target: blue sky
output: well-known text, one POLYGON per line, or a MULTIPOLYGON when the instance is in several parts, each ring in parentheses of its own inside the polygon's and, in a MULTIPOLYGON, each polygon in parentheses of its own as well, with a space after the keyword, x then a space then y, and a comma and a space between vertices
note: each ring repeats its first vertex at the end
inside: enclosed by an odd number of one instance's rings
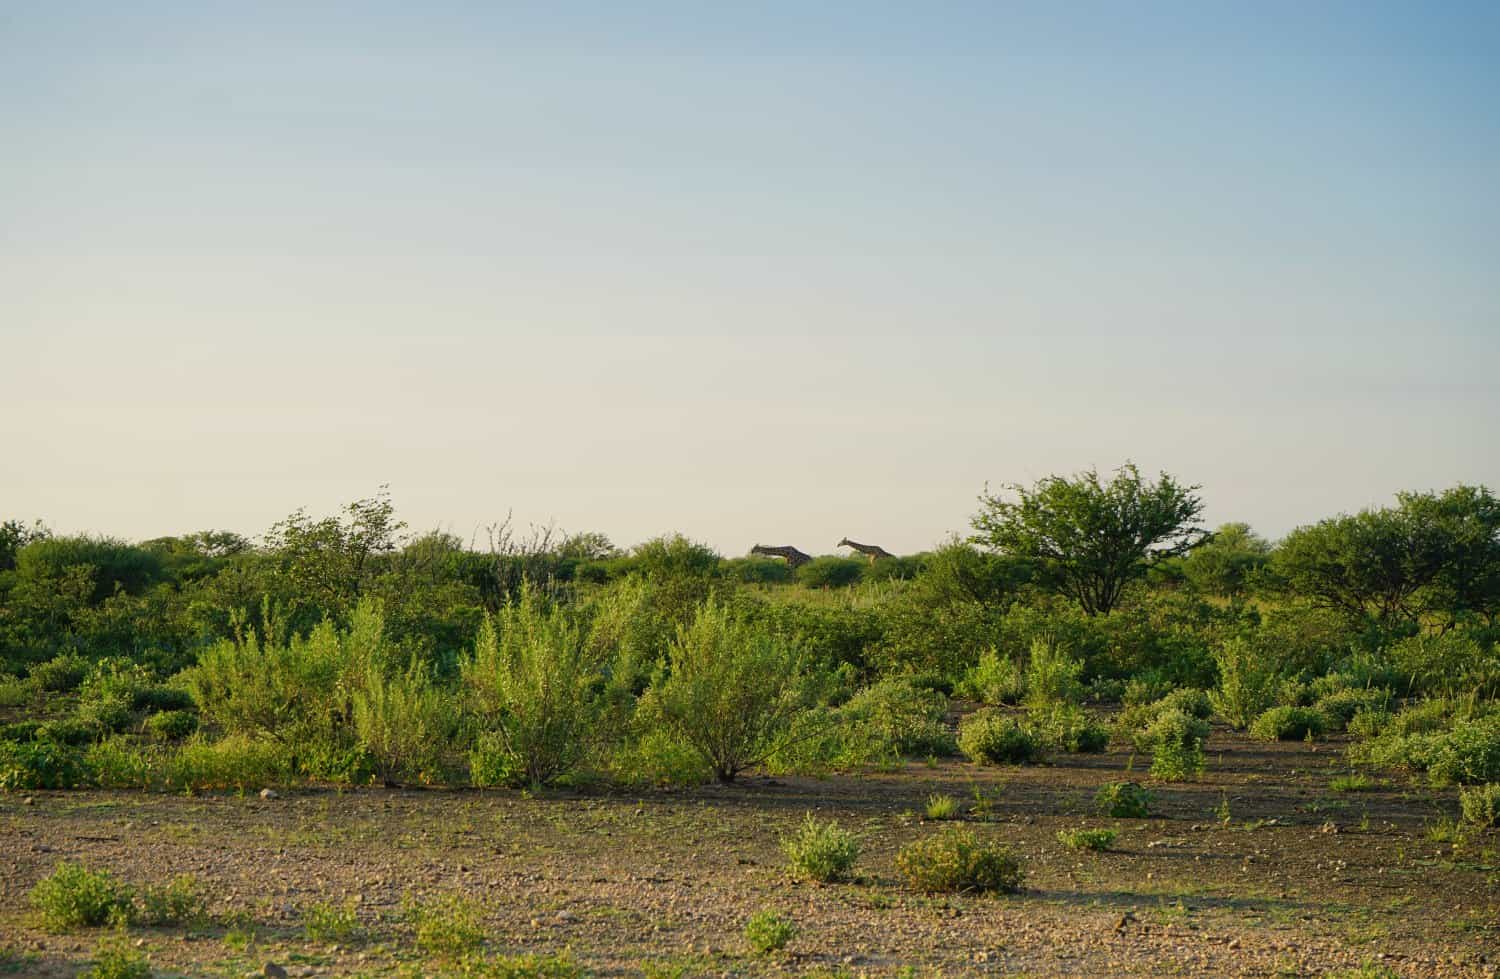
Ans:
POLYGON ((964 527, 984 486, 1133 461, 1202 485, 1210 520, 1244 519, 1271 536, 1326 515, 1386 501, 1395 490, 1500 481, 1500 192, 1500 12, 1490 4, 1405 4, 741 5, 55 4, 0 10, 0 327, 8 388, 0 496, 5 515, 136 537, 222 526, 255 534, 298 505, 325 513, 386 483, 410 523, 468 533, 499 516, 605 531, 624 544, 676 529, 737 554, 759 540, 826 552, 844 534, 912 551, 964 527))

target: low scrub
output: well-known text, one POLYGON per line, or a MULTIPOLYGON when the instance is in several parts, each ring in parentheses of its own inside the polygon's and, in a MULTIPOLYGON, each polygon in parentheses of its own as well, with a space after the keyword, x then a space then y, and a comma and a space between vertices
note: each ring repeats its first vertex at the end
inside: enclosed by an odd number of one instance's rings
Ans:
POLYGON ((293 776, 292 754, 285 745, 265 739, 236 735, 216 742, 193 741, 184 745, 165 765, 164 781, 168 788, 179 791, 199 791, 233 789, 241 792, 289 782, 293 776))
POLYGON ((1100 753, 1107 748, 1110 738, 1110 730, 1081 707, 1071 704, 1056 704, 1045 707, 1033 708, 1028 715, 1029 724, 1048 748, 1068 753, 1100 753))
POLYGON ((990 709, 982 709, 965 718, 959 728, 958 745, 963 754, 978 764, 1025 764, 1039 760, 1042 753, 1042 742, 1035 732, 1013 719, 990 709))
POLYGON ((1384 712, 1392 701, 1392 691, 1379 688, 1345 688, 1320 697, 1312 707, 1326 719, 1329 731, 1341 731, 1347 729, 1354 717, 1361 713, 1384 712))
POLYGON ((935 793, 928 796, 924 811, 926 819, 934 821, 947 821, 961 818, 960 802, 955 797, 941 793, 935 793))
POLYGON ((404 914, 413 931, 416 944, 424 953, 438 958, 458 959, 476 950, 485 940, 482 910, 479 906, 455 894, 429 902, 418 902, 407 900, 404 906, 404 914))
POLYGON ((1464 822, 1482 828, 1486 828, 1500 826, 1500 783, 1490 783, 1461 789, 1460 794, 1461 809, 1464 822))
POLYGON ((1329 728, 1328 720, 1317 708, 1282 705, 1263 712, 1250 727, 1250 736, 1263 741, 1288 741, 1303 740, 1324 734, 1329 728))
POLYGON ((980 842, 972 831, 952 826, 944 831, 909 844, 898 852, 896 862, 898 871, 912 889, 925 893, 983 892, 1013 893, 1019 890, 1026 874, 1018 858, 1005 848, 980 842))
POLYGON ((842 828, 833 820, 821 821, 809 814, 796 832, 782 839, 782 849, 789 862, 789 872, 794 878, 825 883, 847 879, 861 851, 860 841, 855 834, 842 828))
POLYGON ((87 775, 82 753, 75 748, 46 741, 36 741, 23 743, 0 741, 0 790, 69 789, 85 783, 87 775))
POLYGON ((305 936, 309 941, 347 944, 359 936, 360 930, 354 904, 350 901, 341 905, 330 902, 315 902, 302 911, 302 923, 305 936))
POLYGON ((781 950, 796 936, 798 929, 790 919, 769 910, 763 910, 754 914, 748 919, 744 928, 744 935, 748 945, 756 954, 765 955, 781 950))
POLYGON ((1164 781, 1178 781, 1191 778, 1202 773, 1205 766, 1204 744, 1209 733, 1208 722, 1183 710, 1174 708, 1159 714, 1149 727, 1136 738, 1137 747, 1150 752, 1152 757, 1151 775, 1164 781))
POLYGON ((132 915, 133 901, 131 889, 105 871, 93 871, 80 864, 66 863, 58 864, 53 873, 39 881, 28 894, 28 902, 38 913, 41 925, 47 931, 59 933, 82 928, 127 923, 132 915))
POLYGON ((94 953, 92 966, 80 973, 78 979, 151 979, 152 973, 148 958, 143 954, 127 947, 120 939, 99 944, 94 953))
POLYGON ((207 917, 207 902, 199 889, 196 879, 189 875, 181 875, 162 885, 148 885, 140 891, 137 919, 142 924, 153 926, 169 926, 198 923, 207 917))
POLYGON ((1115 818, 1145 819, 1150 816, 1152 793, 1136 782, 1113 782, 1101 786, 1095 797, 1096 806, 1102 814, 1115 818))
POLYGON ((995 646, 990 646, 980 654, 978 662, 966 671, 955 692, 964 697, 987 705, 1017 704, 1024 698, 1026 687, 1025 674, 1015 660, 998 652, 995 646))
POLYGON ((1061 830, 1055 835, 1060 843, 1072 850, 1102 852, 1110 849, 1118 835, 1117 831, 1110 829, 1078 829, 1074 830, 1061 830))

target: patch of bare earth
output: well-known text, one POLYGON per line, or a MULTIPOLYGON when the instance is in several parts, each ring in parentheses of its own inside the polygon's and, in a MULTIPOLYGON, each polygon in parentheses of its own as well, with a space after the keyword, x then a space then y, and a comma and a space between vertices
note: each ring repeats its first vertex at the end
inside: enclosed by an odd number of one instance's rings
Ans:
POLYGON ((101 791, 1 795, 0 971, 51 976, 74 974, 89 958, 99 933, 45 934, 30 919, 25 894, 61 860, 81 861, 140 885, 191 873, 201 881, 218 924, 130 932, 160 974, 244 976, 276 962, 293 974, 435 974, 449 967, 418 952, 402 916, 403 901, 457 893, 483 905, 490 954, 563 951, 594 975, 639 975, 651 964, 678 975, 864 974, 1092 976, 1312 976, 1372 963, 1402 976, 1495 976, 1500 954, 1500 839, 1493 833, 1457 844, 1431 839, 1428 827, 1456 810, 1454 795, 1390 779, 1374 792, 1330 792, 1329 779, 1345 770, 1341 743, 1262 745, 1216 729, 1206 776, 1190 784, 1152 785, 1159 815, 1145 821, 1097 817, 1092 795, 1107 780, 1147 780, 1122 748, 1100 756, 1057 756, 1048 767, 983 768, 956 761, 886 773, 766 780, 672 792, 526 795, 500 791, 297 790, 278 797, 184 797, 101 791), (928 897, 906 891, 894 872, 899 847, 937 829, 919 816, 930 792, 947 792, 971 807, 977 793, 993 804, 967 822, 982 837, 1011 845, 1028 863, 1026 890, 1020 895, 928 897), (865 846, 855 883, 813 887, 788 880, 777 841, 811 810, 861 832, 865 846), (302 911, 318 901, 353 902, 365 935, 340 947, 304 938, 302 911), (793 918, 801 930, 781 954, 753 956, 741 935, 746 918, 766 907, 793 918), (1056 831, 1081 826, 1118 828, 1111 853, 1076 853, 1057 843, 1056 831))

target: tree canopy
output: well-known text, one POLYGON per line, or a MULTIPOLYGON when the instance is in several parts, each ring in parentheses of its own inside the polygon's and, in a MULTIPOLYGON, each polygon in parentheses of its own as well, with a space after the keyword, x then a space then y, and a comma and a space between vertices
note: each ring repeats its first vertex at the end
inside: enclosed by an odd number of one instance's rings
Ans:
POLYGON ((1154 482, 1144 481, 1135 465, 1126 462, 1107 483, 1092 469, 1072 477, 1048 476, 1029 489, 1016 483, 1005 487, 1015 498, 981 494, 982 509, 973 519, 973 542, 1007 555, 1037 562, 1042 580, 1077 601, 1088 615, 1106 615, 1117 605, 1126 586, 1143 575, 1157 561, 1186 554, 1208 536, 1198 523, 1203 504, 1195 493, 1200 487, 1182 485, 1165 472, 1154 482))

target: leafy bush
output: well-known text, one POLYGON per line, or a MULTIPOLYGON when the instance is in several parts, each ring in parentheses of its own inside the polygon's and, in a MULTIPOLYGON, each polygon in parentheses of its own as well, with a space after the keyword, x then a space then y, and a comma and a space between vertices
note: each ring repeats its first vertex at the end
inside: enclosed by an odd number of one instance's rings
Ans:
POLYGON ((1109 729, 1095 719, 1080 707, 1072 704, 1054 704, 1048 707, 1033 708, 1028 715, 1030 725, 1049 748, 1071 753, 1095 753, 1104 751, 1108 745, 1110 737, 1109 729))
POLYGON ((84 765, 96 785, 108 788, 149 788, 152 784, 155 773, 151 758, 125 738, 118 736, 89 747, 84 755, 84 765))
POLYGON ((184 744, 165 766, 164 781, 169 788, 181 791, 197 791, 232 788, 241 791, 286 783, 293 775, 292 756, 287 748, 267 739, 234 735, 213 743, 193 741, 184 744))
POLYGON ((1151 775, 1166 781, 1175 781, 1191 778, 1204 770, 1204 744, 1209 733, 1208 722, 1176 708, 1161 713, 1144 732, 1140 742, 1152 755, 1151 775))
POLYGON ((450 697, 434 685, 423 668, 414 663, 404 672, 389 676, 383 665, 373 660, 366 664, 366 675, 361 688, 353 691, 352 702, 354 726, 360 744, 366 752, 376 775, 389 784, 404 781, 432 781, 441 767, 442 753, 458 723, 450 697))
POLYGON ((942 832, 911 843, 899 851, 896 859, 897 869, 913 889, 926 893, 963 892, 967 891, 1013 893, 1019 890, 1025 875, 1019 860, 1006 849, 979 842, 971 830, 951 827, 942 832))
POLYGON ((957 687, 957 692, 963 696, 984 704, 994 705, 1019 703, 1025 692, 1025 675, 1018 664, 1012 658, 1003 655, 992 645, 981 653, 978 662, 967 670, 957 687))
POLYGON ((1392 723, 1395 715, 1385 710, 1371 710, 1361 709, 1354 714, 1347 726, 1349 733, 1361 738, 1374 738, 1383 733, 1392 723))
POLYGON ((134 710, 152 712, 187 712, 196 710, 196 704, 189 691, 174 687, 159 685, 152 685, 136 691, 132 705, 134 710))
POLYGON ((1328 729, 1327 719, 1317 709, 1292 706, 1280 706, 1265 711, 1251 725, 1250 732, 1253 737, 1267 741, 1284 740, 1302 740, 1310 736, 1317 737, 1328 729))
POLYGON ((1059 830, 1056 835, 1059 842, 1071 849, 1100 852, 1109 850, 1118 835, 1117 831, 1110 829, 1080 829, 1076 830, 1059 830))
POLYGON ((831 556, 825 556, 816 558, 798 567, 794 573, 796 580, 805 587, 811 589, 848 587, 859 582, 865 573, 867 562, 854 559, 831 556))
POLYGON ((1447 734, 1434 736, 1422 759, 1432 781, 1438 785, 1452 784, 1469 785, 1494 782, 1500 782, 1500 713, 1456 723, 1447 734))
POLYGON ((1083 660, 1071 656, 1066 646, 1059 642, 1038 638, 1032 642, 1025 681, 1027 702, 1038 706, 1078 703, 1083 696, 1083 687, 1080 679, 1085 665, 1083 660))
POLYGON ((42 726, 40 722, 32 720, 26 720, 0 725, 0 741, 25 742, 32 741, 42 726))
POLYGON ((0 680, 0 708, 14 708, 24 706, 33 700, 39 688, 33 680, 28 679, 24 680, 11 676, 2 676, 0 680))
POLYGON ((359 925, 352 900, 342 906, 329 902, 315 902, 303 910, 302 919, 304 934, 309 941, 347 944, 359 934, 359 925))
POLYGON ((485 939, 481 907, 457 895, 450 895, 430 902, 416 902, 408 899, 404 904, 405 917, 413 929, 417 946, 429 955, 446 958, 458 958, 476 949, 485 939))
POLYGON ((148 716, 144 723, 145 730, 160 740, 176 741, 187 737, 198 729, 199 722, 197 714, 187 710, 167 710, 148 716))
POLYGON ((87 660, 72 654, 58 657, 46 662, 38 664, 31 669, 29 676, 44 692, 66 692, 76 689, 90 672, 87 660))
POLYGON ((741 771, 770 757, 787 742, 793 719, 807 704, 802 653, 796 645, 712 600, 702 605, 690 626, 683 627, 669 649, 667 671, 653 682, 643 707, 677 738, 697 752, 720 781, 731 781, 741 771))
POLYGON ((549 784, 573 772, 587 755, 598 734, 599 707, 594 694, 600 671, 591 658, 578 622, 564 609, 551 609, 541 594, 530 587, 523 589, 519 600, 482 624, 473 656, 463 664, 462 677, 478 713, 495 721, 486 744, 495 761, 489 774, 511 784, 549 784))
POLYGON ((1101 813, 1113 818, 1127 818, 1142 819, 1150 817, 1152 794, 1142 786, 1133 782, 1113 782, 1102 785, 1095 797, 1095 803, 1101 813))
POLYGON ((782 839, 782 848, 789 861, 791 875, 796 878, 827 883, 847 878, 861 850, 859 839, 855 834, 843 829, 833 819, 823 823, 809 813, 795 834, 782 839))
POLYGON ((139 897, 140 908, 138 917, 141 923, 154 926, 166 926, 199 922, 207 916, 207 902, 198 889, 197 881, 191 875, 181 875, 164 885, 149 885, 142 890, 139 897))
POLYGON ((118 941, 99 944, 95 951, 92 966, 79 974, 79 979, 151 979, 152 973, 148 958, 142 954, 126 947, 118 941))
POLYGON ((37 729, 34 735, 35 740, 76 747, 91 743, 96 740, 100 731, 93 725, 77 719, 59 719, 46 722, 37 729))
POLYGON ((1344 688, 1323 695, 1314 703, 1314 709, 1327 720, 1330 730, 1337 731, 1345 729, 1356 714, 1363 712, 1383 712, 1393 699, 1391 691, 1383 689, 1368 689, 1344 688))
POLYGON ((0 742, 0 790, 57 789, 68 789, 76 787, 86 779, 86 772, 81 753, 74 748, 44 741, 26 743, 0 742))
POLYGON ((588 974, 572 960, 567 950, 558 955, 546 955, 531 953, 509 956, 502 956, 483 961, 466 960, 463 964, 464 975, 470 975, 487 979, 578 979, 588 974))
POLYGON ((94 872, 79 864, 65 862, 59 864, 50 875, 39 881, 28 894, 29 904, 38 911, 44 930, 60 933, 83 927, 93 927, 127 921, 132 911, 131 890, 106 871, 94 872))
POLYGON ((987 708, 969 715, 961 722, 958 737, 959 749, 972 761, 982 764, 1024 764, 1038 760, 1041 755, 1041 742, 1035 733, 1010 718, 987 708))
POLYGON ((1460 792, 1461 811, 1465 822, 1483 828, 1500 826, 1500 782, 1463 788, 1460 792))
POLYGON ((1279 666, 1265 644, 1257 644, 1243 637, 1232 637, 1214 649, 1214 658, 1219 674, 1219 685, 1208 695, 1212 707, 1236 730, 1244 730, 1262 713, 1274 704, 1279 680, 1279 666))
POLYGON ((907 755, 952 755, 957 746, 945 720, 948 700, 940 691, 920 688, 911 678, 892 678, 880 681, 857 692, 839 710, 840 722, 849 727, 849 738, 868 747, 878 746, 897 758, 907 755))
POLYGON ((748 919, 744 928, 745 939, 755 953, 762 955, 781 950, 796 936, 798 929, 791 920, 769 910, 762 910, 754 914, 748 919))
POLYGON ((953 796, 941 793, 935 793, 928 796, 924 812, 927 819, 935 821, 946 821, 960 818, 959 801, 953 796))

